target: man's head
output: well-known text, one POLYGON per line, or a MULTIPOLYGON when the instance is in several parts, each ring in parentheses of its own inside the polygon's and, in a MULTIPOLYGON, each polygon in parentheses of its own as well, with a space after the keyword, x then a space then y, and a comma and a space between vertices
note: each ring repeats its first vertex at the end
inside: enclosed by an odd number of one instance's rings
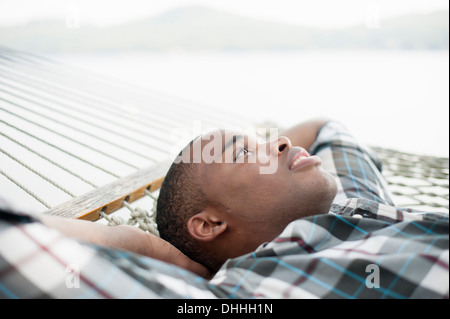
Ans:
POLYGON ((322 169, 320 158, 314 156, 310 157, 302 148, 292 146, 288 138, 280 137, 271 141, 266 141, 255 135, 248 135, 241 132, 220 130, 196 138, 180 153, 168 172, 161 188, 157 206, 157 223, 161 237, 171 243, 192 259, 203 264, 211 270, 216 271, 225 260, 253 251, 261 244, 275 238, 291 222, 299 218, 328 212, 331 203, 336 193, 336 184, 333 177, 322 169), (276 163, 276 169, 263 174, 263 169, 273 164, 276 163))

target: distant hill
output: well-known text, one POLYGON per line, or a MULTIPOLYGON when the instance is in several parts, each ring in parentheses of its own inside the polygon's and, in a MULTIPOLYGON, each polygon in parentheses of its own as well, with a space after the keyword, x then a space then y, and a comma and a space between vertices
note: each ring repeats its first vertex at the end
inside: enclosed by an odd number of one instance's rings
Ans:
POLYGON ((106 28, 97 28, 80 23, 80 28, 68 28, 65 20, 33 22, 25 26, 0 27, 0 45, 32 52, 61 52, 127 50, 282 50, 333 49, 364 49, 449 50, 449 11, 443 11, 425 14, 409 15, 380 21, 380 27, 371 29, 364 25, 338 29, 326 29, 310 28, 263 20, 252 19, 226 12, 204 7, 186 7, 166 12, 158 16, 106 28))

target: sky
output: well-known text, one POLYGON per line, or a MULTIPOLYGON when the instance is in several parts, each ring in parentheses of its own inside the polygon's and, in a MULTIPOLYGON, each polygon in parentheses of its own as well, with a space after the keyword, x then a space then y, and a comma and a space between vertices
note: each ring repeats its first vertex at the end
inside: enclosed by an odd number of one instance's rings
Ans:
POLYGON ((343 27, 363 23, 369 16, 377 15, 381 19, 409 13, 424 13, 449 8, 449 0, 311 0, 307 1, 301 0, 157 0, 129 0, 125 1, 113 0, 0 0, 0 25, 13 25, 24 24, 30 21, 50 18, 55 19, 64 19, 70 14, 75 12, 80 15, 82 23, 95 25, 100 27, 118 24, 131 20, 157 15, 168 10, 184 6, 199 5, 211 7, 236 13, 253 18, 273 20, 293 24, 326 28, 333 27, 343 27))

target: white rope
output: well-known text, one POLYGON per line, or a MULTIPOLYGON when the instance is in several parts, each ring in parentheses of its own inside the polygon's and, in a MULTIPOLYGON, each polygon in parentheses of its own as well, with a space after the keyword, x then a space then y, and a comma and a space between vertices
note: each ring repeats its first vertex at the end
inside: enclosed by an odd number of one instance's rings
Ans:
POLYGON ((27 150, 35 154, 41 158, 56 166, 72 175, 73 176, 94 187, 95 188, 99 187, 93 183, 85 178, 64 166, 51 159, 39 152, 35 150, 20 142, 16 139, 9 136, 1 132, 0 131, 0 135, 6 138, 22 147, 27 150))
POLYGON ((132 207, 128 202, 124 201, 124 206, 126 206, 130 211, 130 216, 131 216, 127 222, 128 225, 138 225, 138 227, 145 231, 147 231, 157 236, 159 236, 159 232, 158 232, 156 223, 151 216, 146 210, 139 207, 132 207))
POLYGON ((143 230, 148 232, 154 235, 159 237, 159 232, 155 221, 156 203, 156 198, 148 191, 145 193, 150 196, 154 200, 154 204, 150 213, 146 210, 140 207, 134 207, 126 201, 123 202, 123 204, 130 212, 130 217, 128 220, 124 220, 122 217, 114 215, 115 214, 108 215, 103 212, 100 212, 101 217, 108 221, 108 226, 127 225, 136 226, 143 230))
POLYGON ((122 225, 126 224, 126 221, 121 218, 120 216, 112 215, 108 215, 101 211, 100 214, 101 217, 108 221, 108 226, 115 226, 122 225))
POLYGON ((12 177, 5 172, 0 168, 0 174, 4 176, 13 183, 31 196, 43 205, 47 207, 47 208, 51 208, 51 206, 41 198, 38 196, 33 192, 27 188, 27 187, 20 183, 12 177))
POLYGON ((154 196, 150 191, 146 189, 145 192, 145 194, 149 196, 153 201, 153 205, 151 211, 152 211, 151 216, 154 220, 156 219, 157 203, 157 197, 154 196))
MULTIPOLYGON (((146 155, 138 152, 130 148, 127 148, 112 141, 90 133, 78 127, 71 125, 66 122, 60 121, 53 117, 45 116, 26 107, 22 105, 15 105, 26 110, 35 114, 41 117, 46 118, 54 122, 68 127, 88 136, 112 145, 125 150, 131 153, 151 161, 154 162, 155 160, 146 155)), ((49 107, 43 104, 18 95, 13 93, 8 90, 4 90, 0 88, 0 92, 8 93, 7 94, 34 104, 50 110, 54 112, 72 120, 76 120, 85 124, 99 128, 106 131, 106 127, 99 127, 98 123, 95 123, 91 121, 87 121, 76 116, 70 114, 59 109, 49 107)), ((14 89, 18 88, 4 82, 0 80, 0 84, 14 89)), ((60 105, 64 104, 46 96, 47 100, 60 105)), ((32 94, 35 96, 42 96, 37 93, 33 93, 27 92, 28 94, 32 94)), ((118 134, 109 129, 108 132, 112 134, 118 134)), ((71 110, 75 109, 72 106, 71 110)), ((27 89, 21 89, 23 91, 27 89)), ((115 125, 117 123, 111 123, 115 125)), ((138 143, 140 141, 135 141, 138 143)))
MULTIPOLYGON (((93 151, 100 154, 113 159, 116 161, 133 168, 138 169, 138 167, 134 165, 120 159, 112 155, 102 151, 97 148, 91 146, 79 140, 66 135, 61 133, 46 126, 38 123, 34 121, 17 114, 2 107, 0 107, 0 111, 1 110, 13 116, 54 134, 75 143, 93 151)), ((13 102, 7 100, 0 97, 0 101, 3 101, 12 105, 26 110, 34 114, 45 118, 46 117, 39 114, 39 113, 13 102)), ((56 122, 58 121, 53 121, 56 122)))
POLYGON ((72 197, 76 197, 77 196, 64 187, 60 185, 40 172, 30 166, 19 159, 12 155, 8 152, 1 148, 0 147, 0 152, 4 154, 21 165, 25 168, 37 175, 41 178, 54 186, 67 194, 72 197))
POLYGON ((36 136, 30 133, 0 119, 0 123, 2 123, 20 132, 41 142, 66 154, 83 162, 108 174, 114 177, 119 178, 120 178, 120 176, 101 167, 73 153, 63 149, 60 147, 36 136))

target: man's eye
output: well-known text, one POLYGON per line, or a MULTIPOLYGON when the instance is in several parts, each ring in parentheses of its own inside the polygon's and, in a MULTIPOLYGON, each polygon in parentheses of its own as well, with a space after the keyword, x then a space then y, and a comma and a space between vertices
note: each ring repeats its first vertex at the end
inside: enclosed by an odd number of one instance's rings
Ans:
POLYGON ((239 157, 244 156, 250 152, 245 148, 243 148, 237 152, 236 155, 236 159, 241 158, 239 157))

